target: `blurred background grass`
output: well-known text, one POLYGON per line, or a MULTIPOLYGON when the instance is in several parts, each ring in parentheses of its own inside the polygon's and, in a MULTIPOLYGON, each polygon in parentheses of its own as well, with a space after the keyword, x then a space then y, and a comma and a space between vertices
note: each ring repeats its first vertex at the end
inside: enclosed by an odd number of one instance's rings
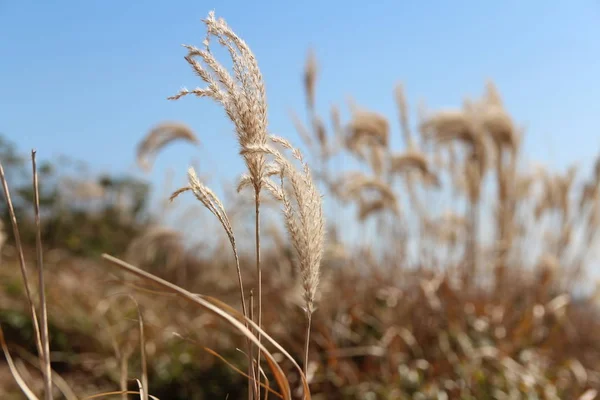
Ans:
MULTIPOLYGON (((345 216, 330 220, 322 289, 315 317, 310 369, 315 398, 477 398, 593 398, 600 384, 598 372, 600 320, 593 285, 586 285, 586 266, 594 264, 593 250, 597 234, 598 170, 580 181, 545 170, 523 171, 510 176, 509 186, 516 189, 528 177, 527 191, 511 197, 521 215, 493 212, 504 201, 499 190, 483 197, 490 208, 481 207, 493 237, 506 218, 514 229, 510 248, 499 257, 498 241, 484 241, 486 235, 468 223, 469 205, 464 218, 443 206, 460 204, 470 193, 452 166, 432 156, 425 167, 414 162, 389 173, 403 180, 405 187, 356 187, 356 181, 386 178, 371 142, 356 147, 351 139, 357 119, 345 123, 337 141, 335 117, 329 132, 319 123, 298 128, 303 130, 314 168, 333 210, 345 216), (357 171, 329 166, 339 157, 358 157, 357 171), (363 233, 355 241, 341 242, 336 231, 353 228, 363 233), (469 251, 473 234, 480 254, 475 270, 469 251), (442 196, 441 207, 422 208, 433 196, 442 196), (376 208, 364 206, 381 199, 382 192, 394 197, 376 208), (572 231, 578 231, 589 242, 571 241, 572 231)), ((166 223, 172 204, 156 211, 146 201, 150 183, 127 175, 80 176, 80 163, 63 158, 40 165, 41 197, 53 368, 79 393, 89 394, 116 388, 123 371, 139 376, 139 350, 135 304, 114 294, 134 292, 145 318, 151 394, 164 399, 242 398, 247 382, 228 365, 202 349, 214 349, 233 364, 243 364, 242 341, 212 316, 203 314, 174 298, 139 287, 135 282, 110 270, 98 259, 102 252, 112 253, 194 292, 215 296, 235 306, 238 302, 237 286, 227 240, 194 206, 179 211, 185 216, 175 230, 166 223), (184 236, 186 222, 210 233, 197 238, 184 236)), ((295 327, 303 318, 300 284, 287 241, 277 219, 266 213, 265 304, 264 324, 267 331, 296 357, 302 355, 303 333, 295 327)), ((35 352, 33 333, 17 265, 13 237, 5 227, 3 235, 0 299, 0 321, 14 354, 27 363, 35 352)), ((0 143, 0 157, 10 183, 27 257, 33 260, 35 231, 27 157, 5 138, 0 143)), ((242 194, 226 202, 237 232, 251 229, 251 200, 242 194)), ((0 377, 3 398, 21 398, 6 365, 0 377)), ((254 282, 252 252, 241 255, 245 281, 254 282)), ((34 364, 21 367, 32 386, 41 390, 41 380, 34 364)), ((4 227, 11 226, 5 203, 1 209, 4 227)), ((307 95, 317 86, 307 77, 307 95)), ((426 144, 425 134, 410 139, 426 144)), ((487 97, 497 92, 488 85, 487 97)), ((434 145, 433 156, 443 147, 434 145)), ((295 372, 287 366, 293 383, 295 372)))

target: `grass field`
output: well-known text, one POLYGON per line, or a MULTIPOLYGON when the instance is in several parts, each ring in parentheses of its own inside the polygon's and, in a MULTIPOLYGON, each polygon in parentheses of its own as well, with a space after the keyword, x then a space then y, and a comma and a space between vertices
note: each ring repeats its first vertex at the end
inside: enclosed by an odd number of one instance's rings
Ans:
MULTIPOLYGON (((318 114, 319 70, 313 54, 308 55, 303 79, 307 110, 294 120, 302 143, 294 143, 269 131, 268 99, 258 62, 251 49, 226 22, 210 13, 203 22, 208 35, 200 47, 186 46, 186 60, 193 73, 181 79, 199 88, 176 92, 169 100, 218 103, 232 124, 245 166, 223 202, 202 176, 212 171, 187 170, 188 185, 164 196, 165 210, 154 210, 148 205, 149 184, 124 175, 84 178, 57 165, 36 165, 34 153, 24 156, 4 140, 0 149, 3 227, 0 275, 0 336, 6 361, 0 362, 0 398, 9 399, 159 398, 163 399, 595 399, 600 389, 600 325, 596 288, 588 273, 596 263, 600 218, 600 157, 592 171, 558 171, 532 166, 522 148, 524 132, 505 109, 499 89, 491 82, 483 83, 481 96, 465 100, 461 108, 444 110, 417 109, 417 120, 401 85, 394 88, 397 115, 386 116, 350 100, 325 115, 318 114), (177 208, 186 212, 177 227, 167 224, 164 213, 177 208), (186 224, 204 227, 201 239, 186 234, 186 224), (403 148, 391 148, 391 135, 401 135, 403 148), (184 211, 184 198, 196 200, 196 208, 184 211), (220 47, 226 59, 218 59, 212 49, 220 47)), ((143 137, 135 153, 140 168, 149 171, 161 150, 176 140, 195 145, 203 139, 183 123, 164 122, 143 137)))

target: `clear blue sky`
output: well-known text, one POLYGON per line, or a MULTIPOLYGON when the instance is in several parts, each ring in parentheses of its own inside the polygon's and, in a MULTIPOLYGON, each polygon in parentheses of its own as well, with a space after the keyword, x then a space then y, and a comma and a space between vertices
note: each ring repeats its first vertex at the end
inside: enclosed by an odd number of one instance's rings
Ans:
POLYGON ((85 160, 98 170, 118 171, 133 167, 135 145, 151 126, 166 119, 187 122, 202 139, 200 150, 177 144, 159 155, 153 175, 160 180, 168 166, 183 180, 186 168, 195 158, 203 171, 231 177, 242 171, 231 126, 220 109, 205 99, 187 98, 173 103, 165 99, 183 86, 190 88, 202 84, 184 61, 183 43, 201 45, 205 30, 200 21, 213 8, 254 50, 266 80, 272 132, 298 141, 288 115, 288 109, 304 110, 301 75, 307 49, 314 48, 322 70, 318 93, 319 107, 326 113, 331 103, 343 104, 350 93, 359 103, 385 113, 395 124, 396 116, 392 93, 394 83, 403 81, 412 104, 423 98, 429 107, 458 106, 465 95, 479 95, 487 78, 494 79, 516 119, 528 127, 525 144, 528 157, 561 168, 570 162, 591 160, 600 149, 600 2, 595 0, 569 1, 375 1, 300 1, 296 2, 224 1, 60 1, 0 0, 0 130, 25 150, 36 147, 43 158, 65 153, 85 160))

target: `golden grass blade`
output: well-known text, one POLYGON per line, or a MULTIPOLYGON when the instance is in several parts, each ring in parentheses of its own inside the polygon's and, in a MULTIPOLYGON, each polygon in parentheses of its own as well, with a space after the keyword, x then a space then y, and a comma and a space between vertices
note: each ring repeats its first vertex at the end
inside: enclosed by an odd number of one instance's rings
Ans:
MULTIPOLYGON (((66 400, 78 400, 78 398, 72 389, 69 385, 56 371, 52 370, 52 384, 57 387, 64 396, 66 400)), ((38 361, 36 356, 28 352, 25 348, 14 346, 14 348, 19 356, 23 360, 33 367, 40 369, 40 366, 36 364, 38 361)))
MULTIPOLYGON (((122 293, 116 293, 111 296, 124 296, 129 298, 135 304, 138 317, 139 338, 140 344, 140 352, 142 375, 141 387, 140 391, 143 396, 142 400, 148 400, 148 386, 147 363, 147 359, 145 345, 145 331, 144 326, 143 317, 140 306, 136 299, 130 294, 122 293)), ((121 377, 121 381, 124 379, 121 377)))
MULTIPOLYGON (((234 371, 239 374, 252 381, 256 381, 256 380, 243 371, 236 367, 230 362, 222 356, 215 351, 207 347, 201 346, 205 351, 221 360, 223 362, 234 371)), ((265 376, 266 383, 259 382, 260 386, 266 389, 265 397, 266 395, 267 397, 269 392, 275 395, 280 398, 284 398, 281 394, 270 388, 268 381, 265 376)), ((262 373, 262 368, 260 370, 262 373)), ((261 374, 264 375, 264 372, 261 374)))
MULTIPOLYGON (((180 287, 153 275, 121 260, 107 254, 103 254, 102 257, 113 264, 141 278, 155 283, 189 301, 206 309, 227 322, 255 344, 265 356, 281 390, 285 400, 291 400, 291 389, 282 369, 275 360, 273 356, 249 329, 241 322, 211 302, 180 287)), ((256 327, 259 332, 268 340, 281 348, 278 344, 252 321, 246 318, 246 321, 256 327)), ((245 319, 239 314, 241 320, 245 319)), ((310 396, 306 398, 309 400, 310 396)))
POLYGON ((0 180, 2 184, 6 202, 11 220, 12 228, 19 259, 19 263, 27 298, 29 304, 34 330, 38 355, 40 359, 40 364, 44 369, 44 354, 38 318, 32 296, 29 283, 23 249, 22 245, 17 221, 10 193, 2 164, 0 162, 0 180))
MULTIPOLYGON (((140 394, 140 392, 138 391, 131 391, 128 390, 124 391, 117 391, 105 392, 96 394, 82 398, 82 400, 86 400, 99 398, 103 398, 106 396, 111 396, 133 394, 140 394)), ((149 395, 149 397, 153 400, 161 400, 155 396, 149 395)))
POLYGON ((33 392, 27 385, 21 376, 16 367, 10 354, 4 338, 4 334, 0 325, 0 344, 4 353, 7 363, 12 374, 16 382, 22 391, 29 400, 39 400, 37 396, 33 392))
MULTIPOLYGON (((255 399, 259 400, 259 388, 258 381, 256 378, 257 371, 254 365, 254 359, 255 361, 254 354, 255 350, 252 345, 249 349, 249 361, 250 359, 249 368, 249 374, 253 377, 252 382, 254 386, 254 390, 253 394, 255 399)), ((250 289, 249 302, 250 300, 250 313, 249 318, 253 321, 255 320, 254 309, 255 311, 254 293, 253 289, 250 289)), ((250 389, 248 394, 250 397, 250 389)))
POLYGON ((41 234, 40 208, 39 199, 39 188, 36 159, 36 151, 32 150, 31 154, 33 175, 33 182, 34 204, 36 232, 36 249, 39 283, 39 298, 41 311, 40 315, 41 337, 44 365, 42 372, 44 377, 44 391, 46 400, 53 400, 52 385, 52 373, 50 359, 50 354, 48 330, 48 322, 47 307, 45 295, 45 288, 42 245, 41 234))
POLYGON ((139 393, 140 397, 142 400, 146 400, 147 398, 147 393, 144 389, 144 387, 142 383, 137 379, 136 380, 136 381, 138 385, 139 389, 139 393))
POLYGON ((140 349, 142 368, 142 380, 140 392, 143 390, 143 395, 141 395, 142 400, 148 400, 148 385, 147 364, 145 344, 145 339, 144 326, 142 314, 138 304, 138 307, 139 328, 140 338, 140 349))
POLYGON ((129 352, 125 354, 121 355, 120 360, 120 383, 119 381, 121 391, 123 392, 122 397, 123 400, 127 400, 127 396, 125 392, 127 392, 128 367, 129 356, 129 352))
POLYGON ((259 367, 259 370, 261 375, 264 379, 265 380, 265 384, 262 384, 261 382, 261 386, 265 386, 267 390, 265 393, 264 398, 264 400, 268 400, 268 394, 271 389, 270 388, 268 379, 263 369, 259 367))
MULTIPOLYGON (((262 330, 254 321, 250 320, 249 322, 251 326, 257 330, 262 332, 263 337, 268 340, 271 344, 287 358, 291 361, 293 365, 298 371, 300 375, 306 395, 305 396, 305 400, 309 400, 311 398, 307 380, 302 369, 291 355, 277 342, 262 330)), ((200 296, 203 298, 228 312, 229 314, 234 315, 239 319, 243 319, 243 315, 238 311, 220 300, 209 296, 200 296)))
POLYGON ((599 392, 595 389, 589 389, 583 393, 578 399, 579 400, 593 400, 597 397, 598 393, 599 392))

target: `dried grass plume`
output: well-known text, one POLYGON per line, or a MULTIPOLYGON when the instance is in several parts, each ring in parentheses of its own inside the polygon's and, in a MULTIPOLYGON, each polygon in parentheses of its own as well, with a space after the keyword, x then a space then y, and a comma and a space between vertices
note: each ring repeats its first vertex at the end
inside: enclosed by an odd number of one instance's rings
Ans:
POLYGON ((184 124, 176 122, 164 122, 151 129, 142 141, 138 144, 137 153, 137 163, 143 170, 148 171, 151 169, 154 157, 158 151, 164 148, 168 144, 178 140, 183 140, 195 144, 199 142, 196 136, 188 126, 184 124))

